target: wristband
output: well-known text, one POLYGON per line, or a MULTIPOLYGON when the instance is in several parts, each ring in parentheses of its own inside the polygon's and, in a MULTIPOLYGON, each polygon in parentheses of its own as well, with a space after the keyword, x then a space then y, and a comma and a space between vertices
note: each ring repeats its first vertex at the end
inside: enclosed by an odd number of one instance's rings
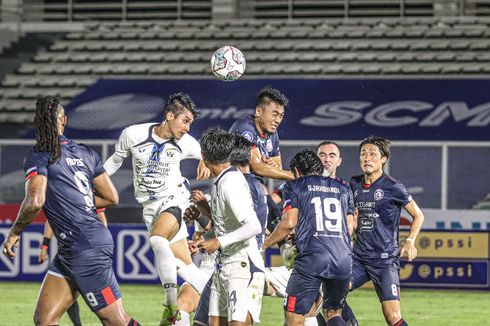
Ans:
POLYGON ((405 241, 409 241, 413 243, 415 242, 415 240, 411 238, 406 238, 405 241))
POLYGON ((44 237, 43 240, 41 247, 41 248, 46 249, 48 248, 51 240, 50 238, 44 237))
POLYGON ((96 213, 98 214, 99 213, 105 212, 106 208, 98 208, 100 209, 96 209, 96 213))
POLYGON ((202 228, 205 229, 208 224, 210 220, 206 215, 201 214, 201 215, 197 220, 197 221, 202 228))
POLYGON ((47 251, 48 247, 47 245, 46 245, 41 245, 41 249, 46 249, 47 251))

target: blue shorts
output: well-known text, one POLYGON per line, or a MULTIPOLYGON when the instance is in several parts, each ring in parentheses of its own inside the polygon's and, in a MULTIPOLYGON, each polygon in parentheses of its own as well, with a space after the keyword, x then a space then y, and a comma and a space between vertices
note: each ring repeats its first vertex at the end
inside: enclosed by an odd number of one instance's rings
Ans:
POLYGON ((198 306, 196 310, 194 318, 194 322, 198 325, 208 325, 209 321, 209 303, 211 290, 212 280, 213 282, 213 277, 211 277, 207 283, 201 294, 198 306))
POLYGON ((353 290, 361 286, 370 280, 372 280, 380 301, 400 300, 399 264, 395 263, 391 266, 379 267, 375 267, 370 265, 364 264, 353 258, 351 281, 353 290))
POLYGON ((112 259, 113 247, 101 248, 84 250, 82 254, 73 259, 68 260, 58 254, 52 260, 48 269, 48 273, 57 276, 66 278, 70 283, 74 285, 83 297, 87 304, 93 312, 99 311, 119 299, 121 295, 117 281, 115 277, 112 265, 112 259))
POLYGON ((341 309, 342 304, 348 294, 349 278, 343 279, 327 279, 322 277, 309 275, 297 269, 294 269, 288 282, 286 290, 286 296, 284 302, 284 309, 291 312, 304 315, 308 313, 315 302, 318 299, 320 288, 323 285, 326 292, 324 296, 324 299, 322 307, 326 310, 336 310, 341 309))

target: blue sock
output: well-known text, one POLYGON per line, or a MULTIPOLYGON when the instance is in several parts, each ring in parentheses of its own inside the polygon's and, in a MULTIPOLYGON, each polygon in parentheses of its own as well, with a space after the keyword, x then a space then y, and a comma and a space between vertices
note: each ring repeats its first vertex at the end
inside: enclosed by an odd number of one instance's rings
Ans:
POLYGON ((330 318, 327 322, 327 326, 345 326, 347 325, 344 320, 343 320, 341 316, 337 316, 330 318))

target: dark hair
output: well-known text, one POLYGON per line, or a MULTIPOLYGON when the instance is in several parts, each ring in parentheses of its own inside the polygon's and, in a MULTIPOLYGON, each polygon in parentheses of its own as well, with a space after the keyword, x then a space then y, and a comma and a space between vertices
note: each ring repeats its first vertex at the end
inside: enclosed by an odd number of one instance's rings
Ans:
POLYGON ((172 112, 176 116, 182 113, 187 109, 191 112, 194 118, 197 118, 197 113, 195 104, 188 94, 180 92, 174 94, 170 96, 164 108, 164 114, 165 118, 168 112, 172 112))
POLYGON ((319 144, 318 145, 316 149, 317 153, 319 149, 322 146, 327 145, 331 145, 329 144, 336 146, 339 152, 340 155, 340 149, 339 145, 335 142, 334 141, 326 140, 327 141, 323 141, 319 144))
POLYGON ((229 133, 222 129, 213 127, 214 128, 208 128, 202 135, 200 141, 202 154, 204 159, 212 164, 217 164, 229 162, 232 151, 234 147, 235 140, 233 135, 229 133))
POLYGON ((232 165, 245 167, 250 164, 252 144, 251 142, 242 136, 238 135, 234 135, 234 147, 231 154, 230 158, 230 162, 232 165))
POLYGON ((288 98, 282 93, 278 90, 271 87, 272 86, 267 86, 263 88, 262 88, 258 94, 257 93, 256 103, 256 107, 260 107, 264 105, 266 105, 272 102, 276 103, 284 107, 288 106, 289 102, 288 98))
POLYGON ((61 108, 59 98, 48 96, 43 97, 38 97, 36 101, 36 108, 34 120, 36 143, 34 147, 35 152, 50 152, 49 164, 56 162, 61 156, 61 149, 58 132, 58 121, 57 119, 59 111, 61 108))
POLYGON ((367 144, 372 144, 378 147, 382 157, 384 156, 388 159, 390 156, 390 142, 388 139, 380 137, 374 136, 369 136, 362 141, 359 146, 359 153, 360 153, 363 146, 367 144))
POLYGON ((296 168, 302 175, 307 175, 316 174, 321 175, 324 169, 323 165, 320 159, 315 152, 305 149, 300 152, 296 154, 293 158, 290 163, 290 169, 296 168))

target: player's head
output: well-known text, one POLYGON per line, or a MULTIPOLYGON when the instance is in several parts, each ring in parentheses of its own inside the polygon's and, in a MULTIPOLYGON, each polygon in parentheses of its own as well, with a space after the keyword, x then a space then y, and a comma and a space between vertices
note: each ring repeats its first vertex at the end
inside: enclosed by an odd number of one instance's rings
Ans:
POLYGON ((230 163, 235 166, 240 167, 245 167, 249 166, 251 157, 252 143, 246 139, 242 136, 238 135, 234 135, 234 147, 231 154, 230 159, 230 163))
POLYGON ((323 141, 318 145, 316 150, 317 154, 322 162, 324 168, 323 175, 325 176, 336 177, 336 171, 337 167, 341 165, 342 160, 341 156, 340 149, 337 143, 333 141, 323 141))
POLYGON ((170 96, 164 108, 165 121, 168 127, 172 137, 178 140, 179 139, 190 130, 190 127, 192 123, 197 116, 196 108, 195 104, 192 100, 187 94, 183 93, 177 93, 170 96))
POLYGON ((390 141, 384 138, 373 136, 369 136, 362 141, 359 146, 360 161, 360 165, 362 170, 365 174, 370 174, 375 173, 381 171, 389 158, 390 154, 390 141))
POLYGON ((287 107, 289 102, 286 96, 276 89, 266 86, 257 95, 256 103, 255 120, 262 133, 274 133, 283 120, 285 107, 287 107))
POLYGON ((235 144, 235 137, 231 134, 224 130, 219 128, 208 128, 202 135, 200 140, 202 156, 204 161, 207 166, 211 165, 215 165, 229 162, 231 154, 235 144))
POLYGON ((36 102, 36 108, 34 120, 36 143, 34 150, 37 152, 51 152, 49 163, 52 163, 58 160, 61 155, 61 149, 58 136, 62 134, 66 125, 67 120, 66 116, 58 98, 49 96, 39 97, 36 102))
POLYGON ((296 177, 315 174, 321 175, 323 171, 323 167, 322 163, 320 159, 315 152, 310 150, 305 149, 300 152, 296 154, 293 158, 290 163, 290 167, 296 177))

